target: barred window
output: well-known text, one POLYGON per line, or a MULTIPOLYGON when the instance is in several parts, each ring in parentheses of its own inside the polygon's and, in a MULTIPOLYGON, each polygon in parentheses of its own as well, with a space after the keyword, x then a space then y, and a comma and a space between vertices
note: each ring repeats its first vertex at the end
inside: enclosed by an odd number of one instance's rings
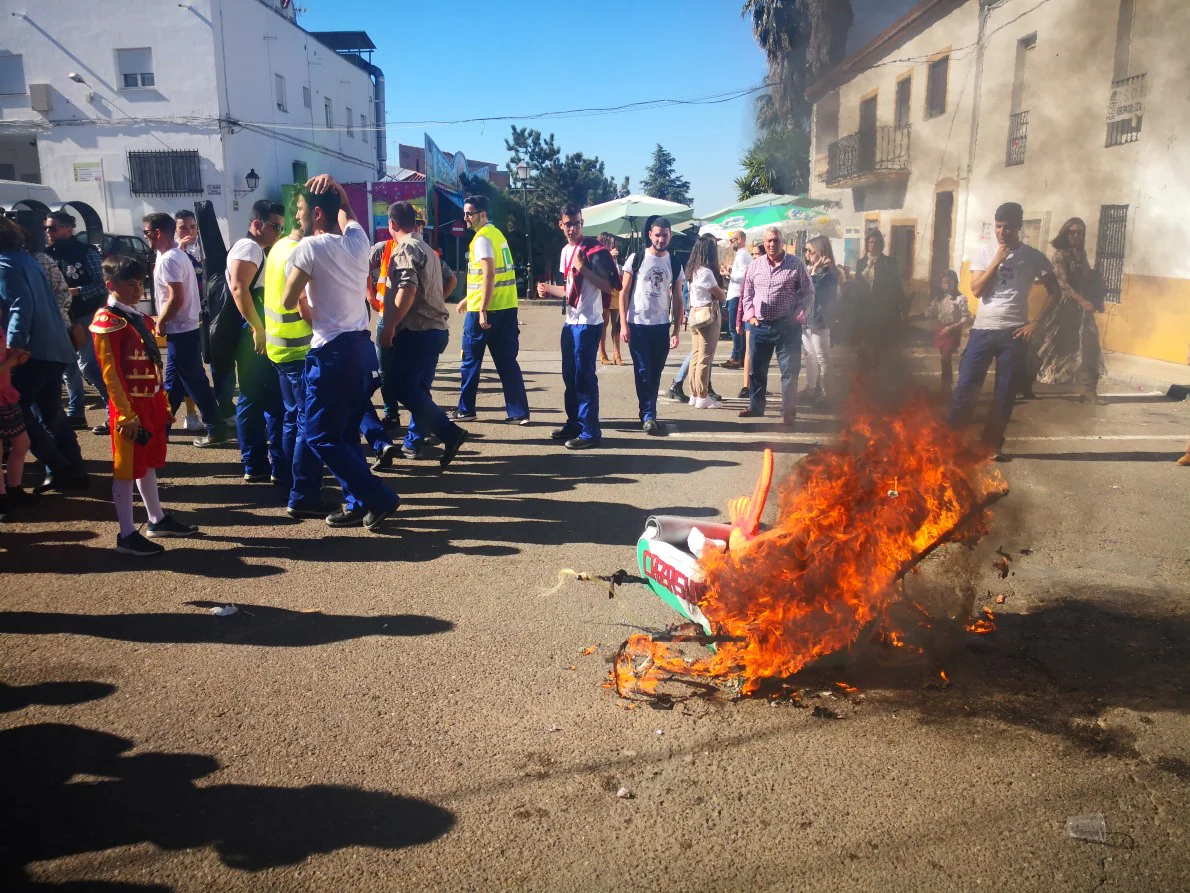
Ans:
POLYGON ((198 150, 184 151, 140 151, 128 153, 131 194, 136 195, 202 195, 202 187, 200 159, 198 150))
POLYGON ((353 137, 353 113, 351 107, 346 107, 346 135, 349 137, 353 137))

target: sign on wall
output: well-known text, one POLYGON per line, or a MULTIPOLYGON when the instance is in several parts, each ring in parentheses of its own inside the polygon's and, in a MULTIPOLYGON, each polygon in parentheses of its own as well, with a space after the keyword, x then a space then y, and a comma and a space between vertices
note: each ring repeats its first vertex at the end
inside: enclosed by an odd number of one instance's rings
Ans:
POLYGON ((388 238, 388 209, 391 204, 401 201, 408 201, 416 207, 424 219, 426 212, 426 183, 413 181, 382 181, 372 183, 372 202, 373 230, 377 241, 388 238))
POLYGON ((86 161, 73 163, 73 179, 75 183, 86 182, 90 182, 99 183, 103 182, 102 165, 100 161, 86 161))

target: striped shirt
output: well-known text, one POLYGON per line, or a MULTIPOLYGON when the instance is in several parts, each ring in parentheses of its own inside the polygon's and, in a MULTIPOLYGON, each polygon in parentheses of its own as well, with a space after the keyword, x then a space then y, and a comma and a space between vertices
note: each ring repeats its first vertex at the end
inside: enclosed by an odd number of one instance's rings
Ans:
POLYGON ((755 318, 760 321, 772 323, 791 317, 800 323, 805 321, 806 315, 813 304, 815 296, 814 284, 803 262, 787 250, 781 262, 773 264, 766 255, 752 261, 745 273, 741 296, 741 318, 745 321, 755 318))

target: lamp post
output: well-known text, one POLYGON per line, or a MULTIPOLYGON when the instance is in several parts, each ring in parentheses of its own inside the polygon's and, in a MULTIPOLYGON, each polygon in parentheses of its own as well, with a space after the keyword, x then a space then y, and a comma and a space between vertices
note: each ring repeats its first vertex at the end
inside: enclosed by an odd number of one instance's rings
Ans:
POLYGON ((533 286, 531 248, 531 228, 529 212, 527 201, 527 187, 530 171, 528 164, 522 161, 516 168, 517 179, 521 182, 526 222, 526 235, 527 251, 526 260, 527 268, 526 291, 526 298, 531 298, 533 286))
POLYGON ((249 172, 245 177, 245 181, 248 188, 243 190, 239 189, 234 189, 234 198, 239 199, 255 191, 259 184, 260 178, 253 168, 249 172))

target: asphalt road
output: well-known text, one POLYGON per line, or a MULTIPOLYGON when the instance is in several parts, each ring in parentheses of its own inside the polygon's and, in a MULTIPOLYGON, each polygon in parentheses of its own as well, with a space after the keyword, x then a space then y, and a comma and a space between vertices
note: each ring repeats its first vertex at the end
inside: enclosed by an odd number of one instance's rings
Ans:
MULTIPOLYGON (((115 555, 105 440, 82 435, 95 483, 89 496, 48 498, 23 521, 0 527, 0 887, 57 890, 535 890, 861 890, 1190 890, 1190 519, 1186 496, 1190 470, 1172 464, 1190 431, 1190 404, 1104 386, 1109 403, 1092 408, 1051 393, 1020 407, 1010 430, 1009 496, 998 505, 993 530, 974 554, 950 545, 909 582, 921 591, 970 590, 998 613, 996 634, 958 637, 917 663, 891 669, 859 664, 806 678, 801 709, 791 702, 683 703, 666 712, 626 703, 602 686, 613 651, 636 628, 658 628, 678 618, 639 586, 612 600, 599 586, 573 583, 543 598, 563 567, 604 573, 633 566, 635 541, 651 511, 722 515, 727 499, 750 491, 763 446, 775 448, 781 475, 837 422, 808 416, 798 432, 663 403, 675 433, 663 441, 634 431, 635 401, 628 367, 601 368, 605 447, 571 455, 546 437, 562 418, 556 307, 523 311, 522 355, 534 417, 531 427, 504 426, 496 376, 485 379, 476 439, 444 475, 435 462, 407 463, 388 477, 403 505, 383 535, 288 520, 270 487, 241 484, 235 451, 197 451, 177 437, 166 473, 165 503, 204 532, 149 563, 115 555), (1065 819, 1095 812, 1106 816, 1107 845, 1068 839, 1065 819), (1006 579, 991 566, 998 547, 1015 556, 1006 579), (843 698, 833 681, 855 684, 864 698, 843 698), (235 616, 211 617, 208 606, 237 604, 235 616), (841 719, 816 717, 810 707, 826 706, 841 719)), ((449 405, 457 387, 457 337, 444 358, 438 399, 449 405)), ((716 370, 717 390, 733 394, 743 376, 716 370)), ((918 381, 929 382, 932 360, 917 357, 918 381)))

